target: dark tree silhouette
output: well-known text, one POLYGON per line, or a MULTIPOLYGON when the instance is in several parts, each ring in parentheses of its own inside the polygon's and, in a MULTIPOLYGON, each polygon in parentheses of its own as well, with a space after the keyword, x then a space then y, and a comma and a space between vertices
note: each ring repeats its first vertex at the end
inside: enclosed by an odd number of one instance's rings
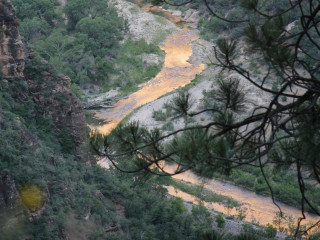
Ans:
MULTIPOLYGON (((307 206, 316 214, 320 216, 318 207, 312 205, 306 195, 305 178, 301 170, 306 170, 312 179, 320 183, 320 10, 320 0, 292 0, 269 3, 274 1, 244 0, 240 4, 249 15, 243 19, 236 20, 214 13, 214 0, 202 0, 212 15, 225 21, 245 26, 243 38, 246 44, 247 54, 255 57, 262 74, 254 73, 242 66, 238 60, 239 52, 236 40, 223 38, 216 41, 212 63, 223 71, 236 73, 236 77, 223 77, 217 80, 217 87, 210 95, 203 109, 191 113, 192 98, 188 92, 180 92, 170 105, 172 109, 173 117, 178 116, 192 117, 197 115, 210 113, 213 119, 205 125, 190 125, 165 135, 158 129, 149 131, 135 123, 119 126, 104 141, 103 155, 107 156, 119 170, 131 173, 143 172, 161 175, 177 174, 191 169, 204 176, 211 177, 214 172, 227 173, 242 165, 249 165, 259 167, 273 197, 272 188, 264 172, 265 166, 270 164, 274 167, 283 167, 295 166, 297 178, 301 193, 301 207, 302 215, 298 224, 305 218, 305 207, 307 206), (271 96, 267 104, 254 104, 252 109, 245 109, 246 97, 239 84, 239 80, 246 80, 258 90, 271 96), (165 167, 164 160, 168 163, 176 163, 176 170, 169 172, 165 167)), ((189 2, 168 3, 181 5, 189 2)), ((320 221, 306 230, 308 230, 320 223, 320 221)))

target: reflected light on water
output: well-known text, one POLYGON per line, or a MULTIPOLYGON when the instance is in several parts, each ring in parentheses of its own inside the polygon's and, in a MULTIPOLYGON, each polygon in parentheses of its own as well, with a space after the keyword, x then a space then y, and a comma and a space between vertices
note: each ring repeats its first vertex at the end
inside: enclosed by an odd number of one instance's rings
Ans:
MULTIPOLYGON (((209 179, 204 184, 205 188, 215 193, 232 198, 237 201, 243 204, 241 208, 247 209, 246 215, 247 215, 245 220, 249 222, 253 220, 260 223, 262 226, 272 222, 276 214, 279 210, 272 201, 270 197, 262 196, 250 191, 227 182, 223 182, 215 179, 209 179)), ((203 183, 202 179, 190 171, 189 171, 173 176, 173 178, 194 184, 199 185, 203 183)), ((301 218, 301 211, 293 207, 277 202, 286 216, 291 216, 296 222, 300 216, 301 218)), ((170 195, 180 197, 186 201, 189 201, 198 204, 200 200, 195 197, 175 189, 169 189, 168 190, 170 195)), ((205 206, 222 213, 228 214, 228 209, 221 204, 215 203, 210 203, 202 202, 205 206)), ((306 213, 306 221, 302 222, 303 225, 309 222, 309 221, 314 222, 320 219, 318 216, 306 213)), ((172 165, 166 165, 165 170, 172 173, 176 170, 176 166, 172 165)), ((234 209, 229 213, 232 215, 236 214, 235 209, 234 209)))
POLYGON ((113 129, 114 129, 123 118, 135 109, 147 103, 151 102, 164 95, 180 87, 182 87, 191 82, 196 76, 198 74, 202 72, 205 66, 202 64, 190 64, 188 61, 192 53, 192 49, 191 42, 197 39, 197 35, 194 31, 188 30, 183 30, 169 37, 162 48, 166 53, 164 66, 160 73, 153 79, 144 84, 144 87, 132 94, 127 98, 116 103, 111 111, 104 110, 95 112, 95 118, 107 120, 109 122, 104 125, 96 127, 97 131, 105 135, 107 135, 113 129))

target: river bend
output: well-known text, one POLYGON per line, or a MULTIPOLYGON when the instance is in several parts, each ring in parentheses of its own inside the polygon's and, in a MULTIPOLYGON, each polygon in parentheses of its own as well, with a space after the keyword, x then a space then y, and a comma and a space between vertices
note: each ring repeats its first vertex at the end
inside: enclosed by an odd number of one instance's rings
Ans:
MULTIPOLYGON (((108 123, 96 128, 100 133, 107 134, 118 125, 121 120, 135 109, 147 103, 151 102, 168 93, 191 82, 194 78, 204 70, 205 65, 201 64, 192 64, 188 62, 193 53, 192 50, 192 42, 198 39, 197 32, 184 27, 178 32, 173 34, 166 40, 165 45, 162 49, 166 54, 163 68, 155 78, 144 84, 142 88, 125 99, 121 100, 115 104, 113 110, 103 110, 95 112, 95 117, 108 123)), ((205 183, 204 187, 216 193, 231 197, 239 202, 243 203, 243 207, 247 209, 247 221, 253 220, 262 224, 272 223, 273 218, 278 211, 277 207, 272 203, 271 198, 259 195, 237 186, 214 179, 205 183)), ((175 176, 175 178, 195 184, 201 184, 202 180, 189 171, 175 176)), ((197 203, 199 201, 195 197, 174 189, 172 187, 168 187, 169 194, 183 198, 186 201, 197 203)), ((301 218, 301 213, 298 209, 279 203, 283 212, 287 215, 291 216, 295 219, 301 218)), ((205 203, 207 207, 226 214, 227 210, 224 206, 219 204, 205 203)), ((307 215, 307 221, 314 221, 319 219, 316 216, 307 215)), ((103 160, 98 163, 102 166, 108 167, 107 162, 103 160)), ((150 7, 146 9, 150 12, 150 7)), ((157 8, 157 12, 162 11, 157 8)), ((170 16, 166 16, 170 21, 170 16)), ((167 11, 164 15, 168 15, 167 11)))

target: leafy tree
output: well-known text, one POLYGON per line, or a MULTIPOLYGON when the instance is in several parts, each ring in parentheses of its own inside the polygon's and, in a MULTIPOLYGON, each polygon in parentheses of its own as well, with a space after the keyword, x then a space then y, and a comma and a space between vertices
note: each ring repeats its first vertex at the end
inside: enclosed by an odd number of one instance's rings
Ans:
POLYGON ((60 29, 55 29, 47 38, 43 38, 39 40, 36 44, 33 45, 34 49, 40 54, 40 56, 47 60, 51 62, 56 61, 59 65, 54 64, 57 69, 60 71, 63 65, 63 60, 66 53, 67 47, 73 40, 71 37, 68 37, 66 30, 62 28, 58 28, 60 29))
POLYGON ((44 20, 39 18, 40 17, 33 17, 32 19, 28 18, 26 18, 22 21, 20 23, 19 27, 20 33, 24 36, 27 41, 31 40, 38 34, 42 35, 47 35, 50 31, 50 26, 47 21, 44 20))
POLYGON ((110 49, 115 48, 118 44, 121 39, 122 22, 117 18, 113 18, 111 17, 107 19, 100 17, 92 18, 88 17, 84 17, 78 22, 76 26, 76 30, 80 33, 87 34, 89 41, 86 41, 85 43, 87 50, 91 50, 95 56, 99 56, 101 57, 107 55, 110 51, 110 49))
POLYGON ((53 25, 53 21, 57 16, 55 12, 55 7, 53 1, 49 0, 27 0, 29 1, 21 0, 13 0, 12 2, 15 7, 17 16, 20 20, 24 20, 26 18, 31 19, 35 17, 36 17, 42 20, 45 20, 48 24, 53 25))
POLYGON ((68 19, 68 24, 71 29, 74 29, 76 25, 82 18, 89 17, 95 18, 96 17, 105 15, 107 13, 108 5, 108 1, 106 0, 68 0, 64 9, 64 13, 65 12, 68 19))
MULTIPOLYGON (((237 78, 246 81, 262 93, 269 96, 266 104, 251 104, 251 109, 240 109, 245 102, 243 90, 236 79, 222 78, 217 91, 220 95, 204 108, 190 113, 191 99, 190 94, 180 94, 171 105, 176 116, 186 116, 191 117, 211 112, 212 120, 208 124, 187 126, 165 135, 158 130, 149 131, 135 123, 120 127, 110 134, 105 141, 105 153, 118 169, 131 173, 143 171, 166 175, 175 174, 195 168, 198 174, 210 176, 210 172, 218 172, 229 174, 233 169, 243 165, 249 165, 259 168, 273 198, 273 190, 265 174, 265 167, 270 165, 282 168, 295 167, 301 196, 302 217, 298 223, 298 227, 305 217, 304 212, 307 205, 314 214, 320 215, 318 207, 310 203, 304 177, 301 173, 302 169, 308 170, 310 177, 320 183, 320 106, 319 102, 320 90, 320 38, 319 25, 320 2, 311 0, 281 1, 245 0, 240 1, 238 6, 248 13, 243 19, 233 20, 214 11, 213 5, 215 1, 203 1, 213 17, 234 24, 244 26, 243 38, 247 45, 246 55, 258 57, 257 65, 264 71, 253 73, 239 63, 237 40, 226 38, 218 39, 214 48, 214 58, 211 63, 225 71, 231 71, 237 74, 237 78), (176 164, 176 170, 169 173, 158 164, 164 160, 176 164), (275 91, 272 87, 273 82, 280 80, 280 87, 275 91), (155 164, 160 166, 157 170, 149 167, 155 164), (163 140, 172 139, 169 143, 163 140), (281 100, 286 96, 286 102, 281 100)), ((179 2, 175 5, 186 4, 179 2)), ((310 226, 307 230, 315 226, 310 226)))
POLYGON ((22 0, 11 0, 16 10, 17 17, 18 17, 20 22, 19 29, 21 34, 29 41, 38 38, 43 35, 48 35, 54 27, 54 25, 58 23, 59 19, 58 15, 55 10, 56 1, 50 0, 34 0, 30 1, 30 0, 26 1, 22 0))
MULTIPOLYGON (((89 82, 94 82, 104 86, 108 86, 109 75, 113 72, 111 61, 115 59, 117 55, 118 43, 122 39, 124 24, 123 20, 119 18, 115 9, 104 0, 80 1, 76 0, 67 1, 65 8, 69 23, 73 21, 72 14, 77 14, 77 18, 74 22, 73 31, 68 31, 63 21, 57 21, 52 31, 48 26, 46 21, 36 16, 31 19, 24 18, 20 26, 20 30, 27 39, 32 40, 31 45, 36 52, 50 63, 60 72, 70 77, 72 81, 82 87, 89 82)), ((17 0, 17 3, 22 10, 23 3, 17 0)))

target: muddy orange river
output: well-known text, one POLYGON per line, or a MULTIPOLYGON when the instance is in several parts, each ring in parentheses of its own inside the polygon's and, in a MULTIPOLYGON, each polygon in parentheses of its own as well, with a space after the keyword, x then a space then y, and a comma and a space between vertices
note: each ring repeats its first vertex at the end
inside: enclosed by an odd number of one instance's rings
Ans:
MULTIPOLYGON (((246 209, 246 216, 245 221, 258 223, 261 225, 265 225, 268 223, 272 224, 274 218, 279 209, 275 206, 270 197, 263 196, 226 182, 214 179, 204 182, 204 187, 218 194, 230 197, 242 204, 241 208, 246 209)), ((169 194, 175 196, 180 197, 185 200, 197 204, 199 203, 199 199, 191 195, 175 189, 172 187, 167 187, 169 194)), ((203 183, 200 178, 191 172, 187 172, 174 176, 174 178, 198 185, 203 183)), ((301 216, 301 211, 293 207, 277 202, 285 216, 291 216, 296 221, 301 216)), ((236 215, 236 210, 234 207, 230 212, 224 205, 216 203, 212 203, 202 202, 206 207, 225 214, 236 215)), ((305 224, 317 221, 320 218, 314 215, 306 214, 306 219, 301 224, 305 224)))
MULTIPOLYGON (((159 74, 153 79, 148 82, 139 90, 131 95, 127 98, 117 102, 112 110, 103 110, 95 112, 96 118, 106 120, 107 124, 97 127, 98 131, 104 134, 108 134, 123 118, 135 109, 147 103, 151 102, 168 93, 191 82, 195 78, 196 74, 200 74, 206 65, 200 64, 190 64, 188 61, 192 53, 192 49, 191 42, 198 38, 196 32, 183 27, 181 31, 172 35, 166 40, 165 45, 162 49, 166 54, 163 68, 159 74)), ((237 186, 217 180, 210 180, 204 186, 216 193, 230 197, 242 203, 242 207, 247 209, 247 214, 246 221, 253 221, 258 222, 263 225, 271 223, 278 210, 269 197, 261 196, 237 186)), ((190 201, 194 203, 198 203, 198 199, 193 196, 172 188, 168 187, 169 194, 180 197, 186 201, 190 201)), ((201 184, 202 182, 197 176, 190 172, 186 172, 175 176, 176 179, 180 179, 195 184, 201 184)), ((298 209, 279 203, 283 212, 297 220, 302 215, 298 209)), ((203 203, 208 207, 225 214, 229 211, 221 204, 203 203)), ((308 215, 308 219, 302 223, 306 224, 309 221, 314 221, 318 219, 314 216, 308 215)), ((108 163, 105 159, 99 162, 100 166, 108 167, 108 163)), ((228 213, 235 214, 234 210, 228 213)))
POLYGON ((103 111, 96 111, 95 116, 96 118, 106 120, 108 123, 104 125, 97 127, 98 132, 105 134, 107 134, 116 127, 119 122, 127 115, 135 109, 147 103, 151 102, 164 95, 180 87, 182 87, 189 83, 194 79, 196 75, 202 72, 205 66, 202 64, 190 64, 188 61, 192 53, 192 49, 191 42, 198 38, 196 32, 186 29, 172 35, 166 40, 165 45, 162 49, 166 52, 164 65, 162 69, 155 78, 146 83, 142 88, 128 97, 116 103, 111 111, 101 110, 103 111))

